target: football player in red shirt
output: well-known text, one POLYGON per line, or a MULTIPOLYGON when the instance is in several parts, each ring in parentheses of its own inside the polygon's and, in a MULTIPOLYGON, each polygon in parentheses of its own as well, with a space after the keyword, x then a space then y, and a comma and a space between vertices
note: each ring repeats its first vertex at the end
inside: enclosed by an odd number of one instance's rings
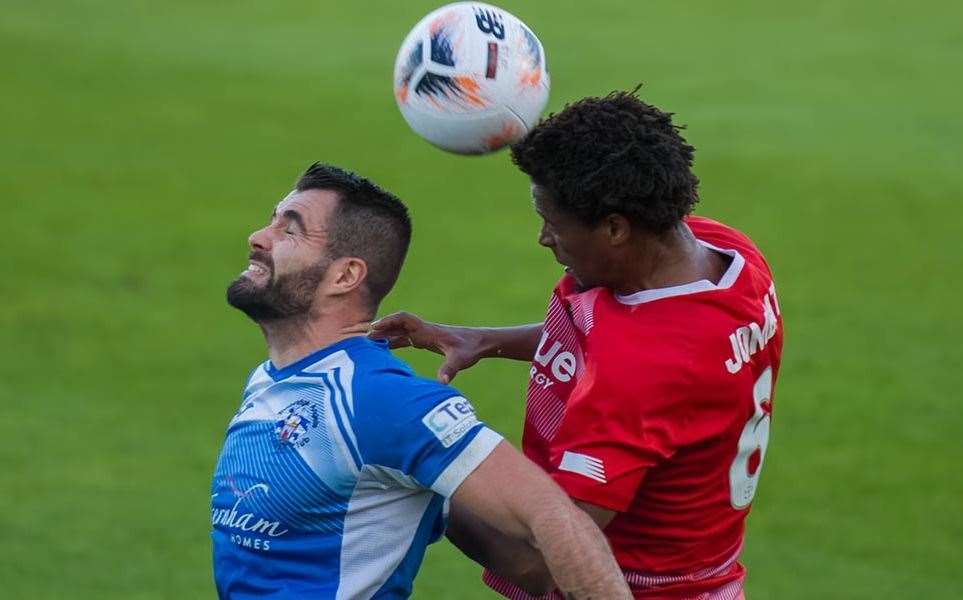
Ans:
MULTIPOLYGON (((374 323, 372 336, 388 338, 395 347, 410 345, 446 355, 438 377, 447 383, 457 372, 488 356, 531 361, 523 444, 524 453, 547 472, 603 528, 636 598, 722 600, 742 599, 745 568, 737 561, 743 544, 745 520, 756 489, 768 442, 773 391, 780 360, 783 327, 772 274, 760 251, 745 235, 719 222, 688 215, 697 201, 697 179, 690 169, 694 150, 681 136, 670 115, 639 100, 633 91, 580 100, 542 122, 511 149, 514 163, 530 177, 535 209, 544 222, 538 239, 565 268, 542 323, 510 328, 465 328, 430 323, 403 312, 374 323)), ((485 583, 511 599, 548 593, 554 586, 536 552, 480 525, 471 515, 451 513, 448 538, 487 568, 485 583)))

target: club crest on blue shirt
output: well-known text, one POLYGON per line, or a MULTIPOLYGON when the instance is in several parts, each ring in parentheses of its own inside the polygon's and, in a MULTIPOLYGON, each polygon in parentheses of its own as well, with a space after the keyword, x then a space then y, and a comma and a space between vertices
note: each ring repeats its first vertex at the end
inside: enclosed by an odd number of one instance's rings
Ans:
POLYGON ((317 405, 307 400, 297 400, 287 406, 278 413, 279 419, 275 423, 275 430, 281 444, 290 444, 301 448, 310 441, 308 434, 309 430, 318 427, 320 417, 317 405))

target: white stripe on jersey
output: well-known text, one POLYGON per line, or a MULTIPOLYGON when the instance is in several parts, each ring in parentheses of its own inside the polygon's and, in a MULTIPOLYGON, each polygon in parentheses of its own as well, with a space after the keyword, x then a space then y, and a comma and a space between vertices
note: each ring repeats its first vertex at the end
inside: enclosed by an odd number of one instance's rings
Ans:
POLYGON ((569 451, 565 451, 560 464, 558 470, 576 473, 602 483, 606 483, 606 478, 604 464, 603 460, 587 455, 569 451))
POLYGON ((337 590, 336 600, 366 600, 372 597, 396 570, 407 554, 423 516, 434 495, 431 491, 412 489, 418 484, 398 470, 364 465, 354 491, 349 501, 344 523, 341 559, 341 584, 337 590), (405 483, 412 487, 397 487, 397 483, 405 483))
POLYGON ((343 391, 344 399, 348 409, 352 416, 354 415, 353 389, 351 384, 353 380, 355 367, 354 363, 345 351, 341 350, 304 369, 304 373, 320 373, 324 372, 331 373, 336 368, 340 368, 340 381, 336 382, 333 377, 331 380, 332 384, 340 383, 340 387, 339 392, 343 391))

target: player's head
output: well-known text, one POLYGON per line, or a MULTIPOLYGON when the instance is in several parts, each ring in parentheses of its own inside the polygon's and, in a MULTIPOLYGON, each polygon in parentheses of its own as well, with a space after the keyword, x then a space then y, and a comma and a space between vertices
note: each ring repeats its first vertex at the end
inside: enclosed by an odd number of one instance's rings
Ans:
POLYGON ((363 177, 334 166, 315 163, 299 178, 294 189, 276 207, 267 226, 252 233, 249 238, 250 266, 228 287, 228 302, 260 323, 308 314, 313 310, 333 301, 350 301, 370 318, 396 281, 407 251, 411 234, 411 223, 406 208, 398 198, 363 177))
POLYGON ((691 170, 694 148, 687 143, 671 120, 671 115, 641 101, 634 92, 614 92, 604 97, 582 99, 549 116, 512 147, 512 157, 515 164, 531 178, 535 208, 545 220, 538 241, 551 250, 584 287, 611 285, 612 261, 618 261, 625 245, 647 236, 660 236, 677 227, 698 200, 698 180, 691 170))

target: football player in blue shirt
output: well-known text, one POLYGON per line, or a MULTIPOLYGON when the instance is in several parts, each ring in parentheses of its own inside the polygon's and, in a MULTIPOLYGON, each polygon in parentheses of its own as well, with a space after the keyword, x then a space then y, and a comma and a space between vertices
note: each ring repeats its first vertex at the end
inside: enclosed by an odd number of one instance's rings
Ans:
POLYGON ((330 165, 314 164, 300 177, 293 191, 278 204, 267 226, 251 234, 249 265, 228 288, 227 300, 261 326, 270 356, 249 375, 240 406, 230 422, 211 488, 214 579, 220 598, 407 599, 427 545, 444 534, 448 502, 476 517, 479 523, 537 547, 560 590, 571 598, 631 598, 600 529, 552 481, 477 417, 471 404, 455 389, 418 376, 389 352, 386 342, 372 341, 364 336, 380 302, 396 281, 408 248, 411 227, 406 208, 397 198, 361 177, 330 165))

